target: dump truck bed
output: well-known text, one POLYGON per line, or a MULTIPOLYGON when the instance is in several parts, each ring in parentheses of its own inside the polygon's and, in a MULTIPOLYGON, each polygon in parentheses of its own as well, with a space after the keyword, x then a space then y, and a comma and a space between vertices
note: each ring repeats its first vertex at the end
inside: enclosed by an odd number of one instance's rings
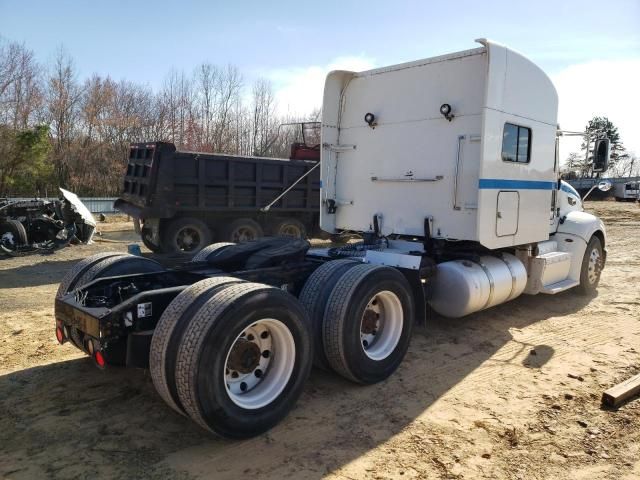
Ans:
MULTIPOLYGON (((115 207, 137 218, 170 218, 180 211, 194 212, 211 210, 236 212, 255 211, 268 205, 303 175, 318 163, 311 161, 238 156, 186 151, 179 151, 172 143, 154 142, 132 144, 121 197, 116 201, 115 207)), ((319 173, 316 169, 301 181, 281 199, 273 205, 272 209, 290 212, 317 212, 319 208, 319 173)))

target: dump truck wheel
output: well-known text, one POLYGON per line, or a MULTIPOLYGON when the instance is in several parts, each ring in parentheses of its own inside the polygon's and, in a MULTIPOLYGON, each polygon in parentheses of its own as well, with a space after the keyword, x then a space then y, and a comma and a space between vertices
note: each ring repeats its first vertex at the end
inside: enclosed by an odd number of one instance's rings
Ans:
POLYGON ((590 295, 596 292, 600 280, 601 272, 604 266, 604 255, 600 239, 596 236, 592 236, 586 248, 581 267, 580 284, 577 288, 578 292, 585 295, 590 295))
POLYGON ((323 320, 327 302, 336 282, 345 272, 359 264, 358 262, 346 259, 342 259, 327 262, 314 271, 312 275, 307 279, 298 298, 310 317, 314 343, 314 365, 325 370, 331 369, 324 350, 323 337, 323 320))
POLYGON ((323 323, 323 335, 325 352, 330 365, 338 373, 346 378, 359 383, 370 384, 382 381, 394 372, 402 361, 408 348, 414 321, 413 301, 410 285, 404 276, 397 270, 390 267, 367 264, 363 264, 352 268, 342 275, 335 285, 328 300, 323 323))
POLYGON ((307 234, 306 229, 303 223, 298 220, 294 218, 289 218, 278 221, 273 229, 274 234, 278 236, 283 236, 302 239, 307 239, 307 234))
POLYGON ((299 397, 312 365, 313 346, 308 317, 296 298, 277 288, 255 283, 244 283, 231 286, 213 295, 200 309, 189 323, 180 345, 176 367, 176 379, 180 401, 191 418, 204 428, 225 437, 247 438, 264 432, 284 418, 299 397))
POLYGON ((206 261, 210 256, 214 256, 222 251, 225 247, 230 246, 236 244, 229 242, 218 242, 205 247, 196 254, 191 260, 191 262, 201 262, 206 261))
POLYGON ((151 377, 157 392, 171 408, 184 415, 184 410, 178 397, 175 379, 175 366, 178 348, 186 327, 193 316, 210 297, 214 293, 242 280, 234 277, 214 277, 197 282, 181 292, 167 307, 162 314, 157 324, 152 337, 149 361, 151 377))
POLYGON ((255 240, 265 235, 264 234, 262 227, 254 220, 247 218, 240 218, 230 223, 224 230, 224 240, 231 242, 238 243, 255 240))
POLYGON ((20 221, 12 219, 8 219, 0 224, 0 243, 10 250, 15 250, 19 245, 28 245, 28 237, 24 227, 20 221))
POLYGON ((154 253, 163 253, 164 251, 162 247, 162 246, 156 244, 151 241, 148 236, 143 233, 141 235, 141 240, 145 247, 147 248, 154 253))
POLYGON ((212 233, 209 227, 201 220, 194 218, 179 218, 171 221, 163 230, 161 234, 161 246, 165 251, 174 253, 178 252, 193 253, 197 252, 212 242, 212 233))

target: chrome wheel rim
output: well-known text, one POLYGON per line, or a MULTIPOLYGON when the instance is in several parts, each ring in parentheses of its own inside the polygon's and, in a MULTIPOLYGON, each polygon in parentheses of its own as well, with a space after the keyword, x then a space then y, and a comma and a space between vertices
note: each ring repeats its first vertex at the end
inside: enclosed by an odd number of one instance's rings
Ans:
POLYGON ((598 248, 594 248, 591 252, 589 257, 588 270, 588 279, 590 284, 594 284, 598 279, 600 274, 601 258, 600 252, 598 248))
POLYGON ((369 300, 361 318, 360 327, 360 343, 365 354, 372 360, 381 361, 388 357, 394 350, 398 344, 402 334, 404 315, 401 302, 397 295, 390 291, 380 291, 369 300))
POLYGON ((292 374, 295 362, 295 342, 289 328, 279 320, 273 319, 261 319, 242 331, 237 337, 227 353, 224 368, 224 375, 226 391, 230 399, 237 405, 243 408, 251 410, 261 408, 271 403, 279 396, 286 386, 292 374))

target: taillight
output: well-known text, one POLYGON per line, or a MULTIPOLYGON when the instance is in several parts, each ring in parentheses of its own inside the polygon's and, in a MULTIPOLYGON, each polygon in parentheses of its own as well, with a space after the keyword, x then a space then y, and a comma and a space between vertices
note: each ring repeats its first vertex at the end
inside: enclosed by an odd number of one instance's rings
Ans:
POLYGON ((61 345, 65 343, 66 338, 62 328, 60 326, 56 326, 56 333, 55 331, 57 341, 61 344, 61 345))
POLYGON ((97 366, 101 368, 105 368, 106 366, 106 362, 104 357, 101 351, 95 351, 93 357, 95 362, 97 366))

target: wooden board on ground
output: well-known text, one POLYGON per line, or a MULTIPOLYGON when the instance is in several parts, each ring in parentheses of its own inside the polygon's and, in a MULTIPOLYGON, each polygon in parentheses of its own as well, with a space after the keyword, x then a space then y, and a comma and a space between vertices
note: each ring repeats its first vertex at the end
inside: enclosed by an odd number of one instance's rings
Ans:
POLYGON ((626 400, 640 393, 640 374, 638 374, 605 391, 602 397, 602 402, 607 405, 612 407, 616 407, 626 400))

